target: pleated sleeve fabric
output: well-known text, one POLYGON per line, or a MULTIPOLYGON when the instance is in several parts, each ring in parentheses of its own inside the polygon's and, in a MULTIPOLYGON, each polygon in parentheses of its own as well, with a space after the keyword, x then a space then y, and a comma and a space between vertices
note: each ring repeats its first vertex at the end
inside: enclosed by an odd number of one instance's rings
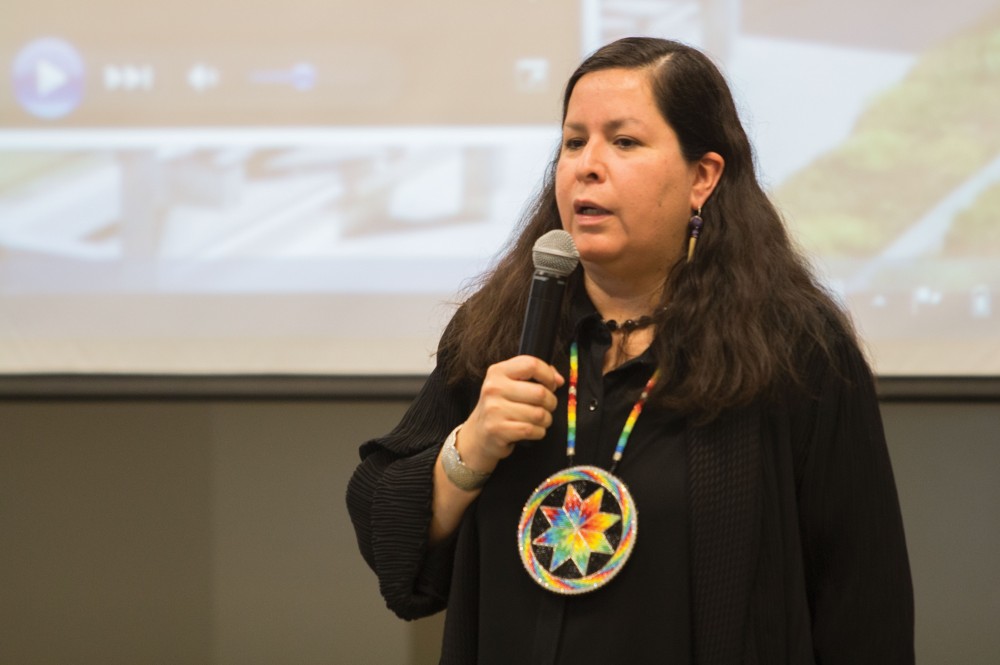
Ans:
POLYGON ((432 508, 433 468, 442 443, 452 429, 466 419, 471 409, 467 390, 446 383, 440 361, 401 421, 390 434, 362 444, 360 451, 362 461, 349 482, 347 492, 347 505, 362 556, 377 575, 381 592, 389 608, 401 618, 411 620, 439 612, 447 603, 454 547, 453 539, 428 548, 428 534, 432 508))

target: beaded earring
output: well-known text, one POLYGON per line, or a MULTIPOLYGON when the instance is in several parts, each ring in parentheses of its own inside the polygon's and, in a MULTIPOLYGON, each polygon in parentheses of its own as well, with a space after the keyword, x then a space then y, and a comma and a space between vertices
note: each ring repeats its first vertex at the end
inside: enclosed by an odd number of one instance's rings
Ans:
POLYGON ((690 219, 688 227, 689 235, 687 262, 690 263, 693 257, 698 237, 699 237, 703 224, 703 220, 701 217, 701 207, 690 219))

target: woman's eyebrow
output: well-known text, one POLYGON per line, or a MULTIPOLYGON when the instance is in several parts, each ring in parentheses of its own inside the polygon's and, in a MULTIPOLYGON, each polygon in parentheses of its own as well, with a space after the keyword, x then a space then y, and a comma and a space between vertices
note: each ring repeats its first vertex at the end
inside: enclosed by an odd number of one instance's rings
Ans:
MULTIPOLYGON (((640 121, 634 118, 623 118, 611 120, 603 124, 603 129, 606 131, 616 131, 629 124, 641 124, 640 121)), ((583 123, 568 122, 563 125, 564 129, 580 132, 586 131, 586 127, 583 123)))

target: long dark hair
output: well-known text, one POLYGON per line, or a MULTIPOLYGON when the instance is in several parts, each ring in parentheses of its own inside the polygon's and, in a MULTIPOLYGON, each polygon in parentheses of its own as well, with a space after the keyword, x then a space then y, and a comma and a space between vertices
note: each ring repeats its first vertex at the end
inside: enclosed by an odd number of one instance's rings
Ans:
MULTIPOLYGON (((693 262, 682 259, 671 267, 655 322, 658 331, 652 346, 664 378, 655 394, 664 404, 702 420, 710 419, 725 409, 745 404, 769 392, 783 378, 799 379, 803 358, 816 346, 829 355, 833 334, 854 335, 846 317, 814 279, 802 256, 793 248, 779 214, 761 188, 755 174, 753 153, 725 79, 709 58, 694 48, 672 41, 650 38, 626 38, 602 47, 583 62, 568 80, 563 97, 563 118, 576 83, 587 73, 615 68, 648 70, 658 108, 678 137, 684 157, 691 164, 712 150, 724 158, 725 166, 719 182, 702 211, 704 223, 693 262)), ((474 293, 463 303, 441 341, 442 358, 447 358, 449 377, 456 381, 480 378, 488 366, 516 354, 533 266, 530 252, 536 239, 551 229, 562 228, 555 196, 555 159, 515 236, 493 269, 479 280, 474 293)), ((564 347, 571 329, 565 324, 558 347, 564 347)), ((577 272, 569 288, 583 288, 577 272)))

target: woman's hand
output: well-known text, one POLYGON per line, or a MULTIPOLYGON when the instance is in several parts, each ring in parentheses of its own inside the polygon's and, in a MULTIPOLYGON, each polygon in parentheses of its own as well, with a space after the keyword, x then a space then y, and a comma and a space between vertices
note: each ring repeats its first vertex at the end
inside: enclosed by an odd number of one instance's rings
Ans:
POLYGON ((565 381, 554 367, 532 356, 522 355, 490 366, 484 379, 478 403, 461 429, 456 444, 463 462, 474 470, 488 473, 493 471, 499 461, 512 453, 516 442, 541 439, 552 422, 552 412, 557 404, 555 392, 565 381))
MULTIPOLYGON (((476 407, 458 432, 455 444, 463 464, 476 471, 491 473, 500 460, 510 455, 518 441, 542 439, 552 422, 552 412, 558 404, 554 392, 565 382, 563 378, 551 365, 531 356, 523 355, 492 365, 487 371, 476 407)), ((429 543, 433 545, 443 540, 457 528, 464 512, 481 490, 463 490, 447 478, 441 458, 442 450, 435 463, 431 522, 429 530, 429 543)))

